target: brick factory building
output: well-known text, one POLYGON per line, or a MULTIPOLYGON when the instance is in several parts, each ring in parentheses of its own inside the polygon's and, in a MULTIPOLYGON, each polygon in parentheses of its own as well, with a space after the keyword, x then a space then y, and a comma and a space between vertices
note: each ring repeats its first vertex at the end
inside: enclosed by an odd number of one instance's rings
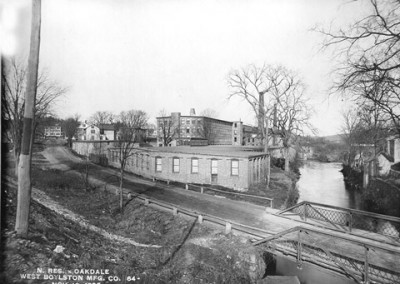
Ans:
POLYGON ((194 108, 190 110, 190 115, 184 116, 179 112, 174 112, 169 116, 157 117, 157 142, 158 146, 170 146, 193 145, 248 145, 259 146, 260 142, 257 136, 258 131, 256 127, 244 125, 242 121, 236 121, 232 122, 204 116, 196 116, 194 108))
MULTIPOLYGON (((149 178, 156 178, 185 183, 208 184, 218 185, 228 187, 240 191, 246 191, 252 184, 256 184, 266 180, 269 163, 269 159, 268 154, 260 152, 250 151, 243 151, 243 147, 221 147, 217 146, 201 147, 191 147, 184 146, 180 147, 148 148, 135 148, 134 153, 129 159, 126 166, 126 171, 131 172, 149 178)), ((117 148, 111 148, 107 150, 108 162, 111 166, 119 167, 119 152, 117 148)))

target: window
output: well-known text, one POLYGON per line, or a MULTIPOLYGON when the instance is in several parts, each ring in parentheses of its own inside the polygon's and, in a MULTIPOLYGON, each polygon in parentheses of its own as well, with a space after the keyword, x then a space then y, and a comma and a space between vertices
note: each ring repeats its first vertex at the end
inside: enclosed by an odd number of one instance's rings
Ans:
POLYGON ((143 171, 144 167, 144 161, 143 154, 140 155, 141 163, 141 168, 143 171))
POLYGON ((186 130, 186 133, 190 133, 190 129, 188 127, 186 130))
POLYGON ((173 160, 173 172, 175 173, 179 173, 180 169, 180 159, 176 157, 174 157, 173 160))
POLYGON ((234 137, 234 142, 237 142, 237 137, 234 137))
POLYGON ((234 134, 237 135, 237 130, 234 130, 234 134))
POLYGON ((239 174, 239 161, 237 160, 231 160, 231 175, 234 176, 238 176, 239 174))
POLYGON ((194 173, 198 173, 199 171, 199 162, 198 158, 192 158, 191 161, 191 172, 194 173))
POLYGON ((139 155, 137 154, 135 154, 136 163, 136 167, 139 167, 139 155))
POLYGON ((214 175, 218 174, 218 161, 216 159, 212 159, 211 162, 211 174, 214 175))
POLYGON ((148 171, 150 167, 149 163, 150 165, 150 160, 149 155, 146 155, 146 168, 148 171))
POLYGON ((236 128, 237 127, 237 123, 234 123, 234 127, 236 128))
POLYGON ((160 157, 156 157, 155 160, 156 166, 155 170, 157 171, 155 172, 162 172, 162 158, 160 157))
POLYGON ((91 130, 91 133, 94 134, 95 132, 95 130, 91 130))

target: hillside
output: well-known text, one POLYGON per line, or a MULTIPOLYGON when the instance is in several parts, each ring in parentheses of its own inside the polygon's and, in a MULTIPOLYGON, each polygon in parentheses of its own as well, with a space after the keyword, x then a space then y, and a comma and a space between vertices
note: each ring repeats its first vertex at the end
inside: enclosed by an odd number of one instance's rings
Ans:
POLYGON ((333 143, 344 143, 343 138, 343 134, 337 134, 335 135, 323 136, 319 138, 323 138, 326 142, 333 143))

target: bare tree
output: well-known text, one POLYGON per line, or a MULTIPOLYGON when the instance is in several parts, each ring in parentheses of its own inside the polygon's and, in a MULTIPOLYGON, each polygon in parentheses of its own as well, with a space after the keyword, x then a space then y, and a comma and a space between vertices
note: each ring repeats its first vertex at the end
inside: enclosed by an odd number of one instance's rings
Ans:
MULTIPOLYGON (((262 67, 251 65, 244 69, 232 71, 229 76, 228 82, 231 92, 229 98, 236 96, 243 98, 249 103, 257 117, 260 136, 263 142, 265 151, 268 151, 268 136, 269 122, 274 114, 273 110, 277 108, 276 116, 277 130, 276 134, 281 135, 285 150, 285 159, 288 164, 289 149, 297 135, 301 134, 307 128, 312 128, 309 122, 311 110, 307 103, 304 85, 300 79, 294 72, 289 70, 282 66, 273 66, 264 64, 262 67)), ((288 165, 284 169, 289 170, 288 165)))
POLYGON ((278 72, 274 71, 278 71, 281 67, 275 68, 269 65, 264 64, 263 66, 259 67, 255 65, 251 65, 245 68, 236 70, 232 70, 228 76, 228 85, 230 89, 229 99, 235 96, 243 98, 249 103, 257 117, 260 139, 264 146, 264 151, 268 152, 268 123, 269 125, 268 116, 271 109, 271 105, 265 103, 264 95, 270 92, 273 87, 273 81, 278 81, 281 79, 278 72))
MULTIPOLYGON (((27 70, 24 64, 19 60, 13 58, 6 64, 7 69, 3 76, 5 87, 5 92, 3 102, 3 110, 2 115, 4 119, 9 127, 5 132, 9 140, 13 142, 14 149, 15 171, 17 175, 19 157, 21 150, 21 145, 23 118, 23 113, 25 105, 25 100, 24 95, 26 91, 27 70)), ((50 80, 48 74, 45 72, 41 72, 37 80, 36 95, 34 111, 34 115, 35 117, 33 127, 31 143, 30 147, 32 147, 33 139, 36 129, 44 117, 51 115, 53 107, 56 101, 67 92, 67 88, 61 87, 57 82, 50 80)))
POLYGON ((18 235, 26 237, 28 233, 29 216, 31 193, 31 159, 32 155, 31 150, 31 142, 35 116, 34 112, 37 89, 39 59, 40 41, 41 9, 41 0, 32 0, 32 7, 31 34, 31 42, 27 75, 27 79, 25 97, 25 102, 23 122, 23 132, 20 158, 18 176, 18 194, 16 218, 15 229, 18 235))
POLYGON ((116 118, 114 114, 108 111, 96 111, 89 119, 89 123, 94 125, 99 126, 103 124, 110 124, 115 122, 116 118))
POLYGON ((358 114, 357 110, 350 109, 348 110, 342 111, 342 121, 343 121, 341 129, 342 136, 345 143, 347 147, 347 154, 345 158, 345 164, 350 166, 353 161, 356 154, 356 149, 355 145, 360 141, 361 124, 361 120, 358 114))
POLYGON ((283 144, 285 163, 285 170, 289 171, 290 150, 297 143, 300 136, 305 136, 305 131, 308 130, 316 132, 310 122, 313 111, 305 95, 305 86, 297 75, 291 71, 285 70, 284 73, 284 78, 278 82, 279 85, 274 86, 271 92, 272 96, 271 103, 274 105, 275 111, 270 113, 270 120, 275 122, 274 123, 273 131, 277 131, 272 135, 280 137, 283 144))
POLYGON ((159 116, 157 120, 158 128, 158 137, 160 137, 164 146, 168 146, 179 133, 179 129, 176 124, 175 126, 174 124, 171 117, 166 115, 168 114, 167 113, 165 109, 164 109, 159 112, 159 116))
POLYGON ((63 128, 66 136, 68 140, 68 143, 69 147, 72 147, 72 140, 75 135, 77 135, 77 132, 80 124, 79 119, 79 115, 76 114, 74 117, 70 117, 66 119, 63 123, 63 128))
POLYGON ((354 98, 360 103, 368 102, 372 103, 386 113, 400 135, 400 20, 400 2, 396 0, 381 1, 375 0, 369 0, 370 14, 354 23, 346 29, 341 29, 333 31, 321 29, 317 30, 322 33, 325 37, 323 44, 324 48, 330 48, 334 49, 336 58, 340 58, 339 62, 339 66, 336 70, 338 77, 333 86, 333 91, 339 92, 346 96, 350 96, 354 98))
MULTIPOLYGON (((213 121, 211 117, 205 116, 201 121, 201 123, 195 130, 198 138, 206 139, 209 145, 210 144, 215 144, 215 140, 217 136, 217 132, 218 130, 212 125, 213 121)), ((194 137, 193 134, 192 137, 194 137)))
POLYGON ((121 212, 123 209, 123 182, 124 172, 127 161, 134 153, 134 146, 135 140, 142 129, 147 125, 148 119, 148 115, 144 111, 138 110, 122 111, 118 118, 120 125, 118 133, 118 138, 117 147, 119 152, 120 174, 120 206, 121 212))

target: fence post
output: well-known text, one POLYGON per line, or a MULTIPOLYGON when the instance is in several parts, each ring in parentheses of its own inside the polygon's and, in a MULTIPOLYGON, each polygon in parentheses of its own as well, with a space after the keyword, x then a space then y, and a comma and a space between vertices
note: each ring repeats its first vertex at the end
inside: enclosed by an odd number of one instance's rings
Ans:
POLYGON ((353 225, 352 223, 353 221, 352 212, 349 212, 348 218, 348 222, 349 232, 353 231, 352 230, 353 225))
POLYGON ((231 233, 232 227, 231 223, 227 222, 226 223, 225 234, 227 234, 231 233))
POLYGON ((302 269, 302 251, 301 234, 301 230, 299 230, 298 233, 298 240, 297 257, 297 267, 298 269, 302 269))
POLYGON ((188 184, 185 184, 185 189, 188 190, 189 188, 188 184))
POLYGON ((198 221, 201 225, 203 221, 203 216, 202 215, 198 215, 198 221))
POLYGON ((204 188, 202 186, 201 188, 201 194, 205 193, 204 192, 204 188))
POLYGON ((307 219, 307 203, 304 203, 304 207, 303 214, 304 221, 308 220, 307 219))
POLYGON ((178 213, 178 211, 176 207, 173 207, 173 214, 175 217, 178 213))
POLYGON ((369 280, 369 266, 368 253, 369 249, 366 245, 365 248, 365 257, 364 274, 364 283, 368 284, 370 283, 369 280))
POLYGON ((271 199, 270 202, 271 208, 273 208, 273 199, 271 199))
POLYGON ((145 200, 144 204, 146 205, 149 205, 149 199, 145 198, 144 202, 145 200))

